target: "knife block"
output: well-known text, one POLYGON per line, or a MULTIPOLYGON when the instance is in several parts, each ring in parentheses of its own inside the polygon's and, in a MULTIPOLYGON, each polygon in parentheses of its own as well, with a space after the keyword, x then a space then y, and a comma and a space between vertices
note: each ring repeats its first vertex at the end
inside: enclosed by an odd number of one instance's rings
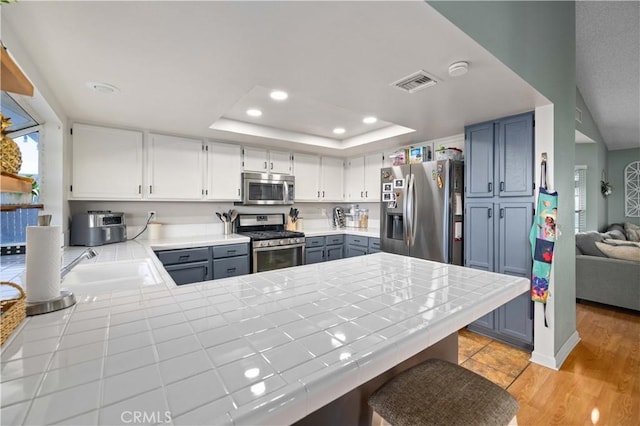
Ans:
POLYGON ((287 217, 287 222, 285 226, 285 230, 290 231, 296 231, 296 222, 293 222, 290 216, 287 217))

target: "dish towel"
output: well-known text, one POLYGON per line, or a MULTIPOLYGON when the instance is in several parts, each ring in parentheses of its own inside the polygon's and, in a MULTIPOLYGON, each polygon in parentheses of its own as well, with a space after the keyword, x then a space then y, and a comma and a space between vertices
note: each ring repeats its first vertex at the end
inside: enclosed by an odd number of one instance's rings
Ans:
POLYGON ((548 327, 546 312, 546 306, 549 290, 549 282, 553 257, 556 236, 557 202, 558 196, 557 192, 549 192, 546 187, 546 161, 543 160, 542 169, 542 181, 540 187, 536 212, 533 225, 530 234, 530 239, 532 250, 533 260, 533 264, 531 292, 531 297, 534 302, 539 302, 544 304, 544 321, 545 327, 548 327))

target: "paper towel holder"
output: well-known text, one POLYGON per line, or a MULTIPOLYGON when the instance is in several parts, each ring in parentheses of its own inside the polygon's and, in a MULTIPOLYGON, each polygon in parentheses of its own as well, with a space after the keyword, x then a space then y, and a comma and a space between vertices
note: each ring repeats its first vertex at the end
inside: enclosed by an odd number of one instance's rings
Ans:
MULTIPOLYGON (((75 295, 71 291, 65 290, 61 290, 59 296, 49 300, 34 302, 26 302, 26 315, 29 316, 44 314, 68 308, 76 303, 75 295)), ((50 226, 51 215, 40 215, 38 218, 38 226, 50 226)))

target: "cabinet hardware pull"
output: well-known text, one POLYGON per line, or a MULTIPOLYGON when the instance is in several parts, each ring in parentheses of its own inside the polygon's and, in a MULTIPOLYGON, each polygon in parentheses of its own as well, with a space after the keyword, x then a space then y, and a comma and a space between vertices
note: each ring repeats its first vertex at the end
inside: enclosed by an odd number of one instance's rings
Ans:
POLYGON ((317 195, 319 199, 320 197, 320 191, 318 191, 318 195, 317 195))
POLYGON ((364 194, 362 190, 361 193, 361 198, 365 197, 364 196, 363 194, 364 194))
POLYGON ((149 193, 152 194, 153 193, 152 189, 152 185, 150 185, 149 188, 149 193))
POLYGON ((325 195, 325 191, 322 191, 322 196, 324 199, 325 195))
POLYGON ((365 198, 369 197, 368 196, 368 191, 365 191, 365 198))
POLYGON ((139 185, 138 192, 140 195, 141 193, 141 185, 139 185))
POLYGON ((204 278, 207 278, 208 276, 208 266, 205 266, 205 269, 204 278))
POLYGON ((240 196, 240 188, 238 188, 237 191, 237 195, 240 196))
POLYGON ((266 171, 267 167, 267 163, 265 160, 264 164, 264 168, 266 171))
POLYGON ((227 250, 228 255, 229 254, 234 253, 236 253, 236 250, 227 250))
POLYGON ((489 208, 488 211, 488 217, 491 218, 492 218, 492 208, 489 208))
POLYGON ((228 268, 227 271, 229 273, 235 272, 236 270, 236 268, 234 267, 232 268, 228 268))
POLYGON ((500 211, 500 218, 504 218, 504 208, 501 208, 500 211))
POLYGON ((488 192, 492 192, 493 190, 493 186, 491 182, 489 182, 488 185, 488 192))
POLYGON ((505 189, 505 184, 502 180, 500 183, 500 190, 502 193, 505 189))
POLYGON ((187 260, 189 259, 190 255, 180 255, 179 258, 180 261, 187 260))
POLYGON ((270 169, 273 170, 273 162, 271 162, 270 165, 270 169))

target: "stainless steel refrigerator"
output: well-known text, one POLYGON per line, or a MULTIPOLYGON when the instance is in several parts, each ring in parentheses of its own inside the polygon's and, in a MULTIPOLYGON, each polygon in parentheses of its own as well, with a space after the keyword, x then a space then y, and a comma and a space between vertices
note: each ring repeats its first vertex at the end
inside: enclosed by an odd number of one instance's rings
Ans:
POLYGON ((463 224, 464 166, 462 161, 444 160, 381 168, 381 249, 386 252, 393 253, 458 265, 463 265, 463 224))

